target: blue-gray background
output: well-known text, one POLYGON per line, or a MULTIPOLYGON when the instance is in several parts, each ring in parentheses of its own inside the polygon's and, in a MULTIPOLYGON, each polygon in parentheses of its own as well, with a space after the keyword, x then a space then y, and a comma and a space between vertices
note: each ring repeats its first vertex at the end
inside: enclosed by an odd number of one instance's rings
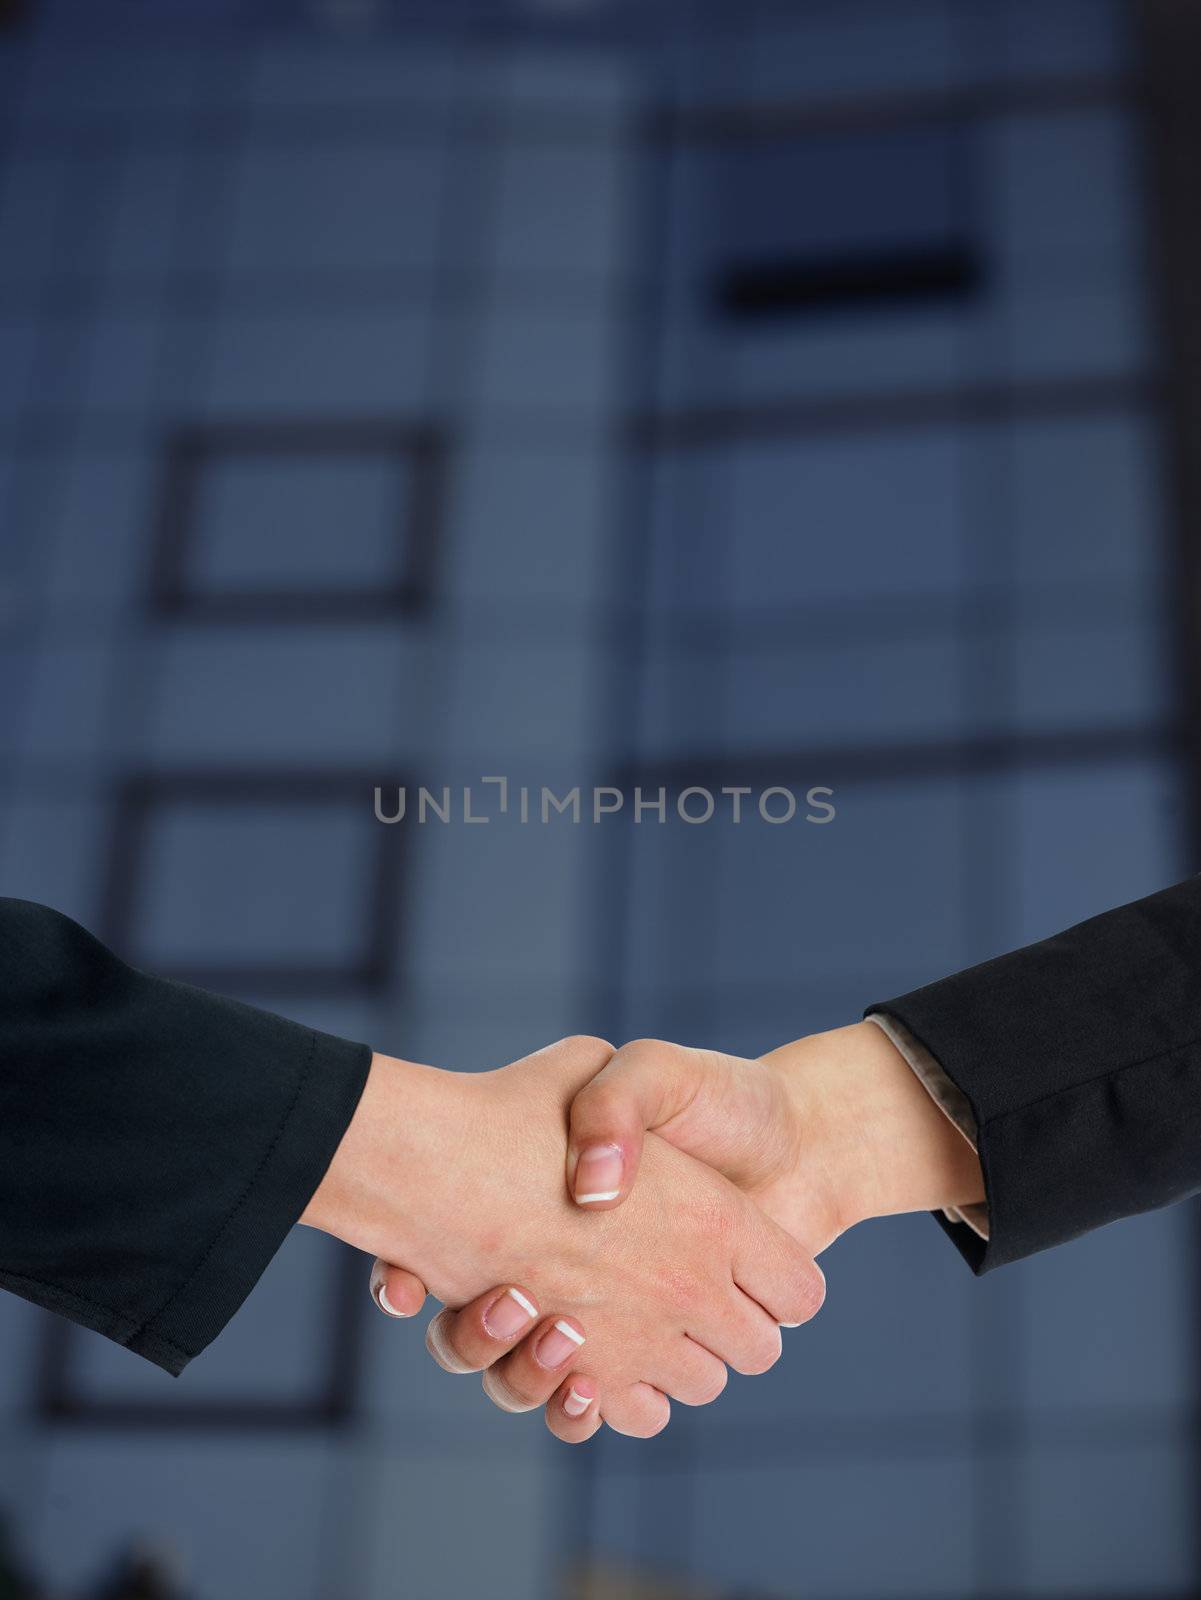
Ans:
MULTIPOLYGON (((85 5, 59 0, 0 39, 0 884, 121 936, 124 953, 407 1056, 474 1070, 573 1031, 664 1035, 753 1053, 1173 879, 1187 869, 1181 774, 1163 731, 1174 705, 1169 518, 1145 161, 1131 17, 1110 0, 842 0, 837 4, 402 4, 357 0, 85 5), (458 783, 493 772, 536 785, 629 781, 831 784, 840 812, 833 826, 410 827, 382 852, 369 784, 458 783), (722 309, 723 274, 784 264, 800 283, 814 263, 869 284, 756 318, 722 309), (418 457, 379 428, 436 430, 446 478, 429 514, 404 513, 418 457), (965 270, 925 298, 889 296, 898 261, 949 257, 965 270), (393 599, 398 538, 430 555, 424 604, 393 599), (180 429, 207 442, 186 505, 164 489, 180 429), (176 556, 182 604, 155 589, 154 553, 176 556)), ((723 1597, 1175 1595, 1195 1592, 1196 1221, 1186 1209, 1134 1221, 978 1283, 926 1218, 869 1225, 830 1252, 828 1306, 775 1369, 645 1444, 607 1436, 573 1453, 428 1363, 419 1332, 363 1311, 343 1346, 328 1340, 338 1250, 297 1236, 227 1333, 177 1384, 98 1339, 76 1338, 64 1356, 76 1417, 44 1416, 47 1320, 14 1300, 0 1306, 0 1499, 26 1558, 56 1595, 80 1595, 131 1541, 163 1548, 196 1600, 723 1597), (303 1418, 340 1360, 350 1416, 326 1425, 303 1418)))

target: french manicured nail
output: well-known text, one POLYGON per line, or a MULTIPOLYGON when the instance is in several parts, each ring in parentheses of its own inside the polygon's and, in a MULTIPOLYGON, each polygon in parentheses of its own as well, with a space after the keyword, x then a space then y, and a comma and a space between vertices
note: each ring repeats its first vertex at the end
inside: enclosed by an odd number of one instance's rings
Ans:
POLYGON ((485 1327, 492 1336, 501 1340, 510 1340, 537 1317, 537 1309, 519 1290, 509 1287, 486 1311, 483 1319, 485 1327))
POLYGON ((574 1183, 574 1198, 579 1205, 611 1200, 619 1196, 622 1177, 623 1160, 621 1147, 613 1144, 603 1144, 590 1147, 582 1151, 578 1159, 574 1183))
POLYGON ((373 1298, 385 1314, 396 1319, 406 1319, 410 1314, 396 1309, 388 1299, 386 1292, 384 1276, 382 1272, 377 1274, 373 1274, 370 1285, 373 1298))
POLYGON ((539 1339, 536 1348, 537 1358, 541 1365, 552 1369, 561 1365, 585 1342, 584 1336, 566 1322, 558 1321, 539 1339))
POLYGON ((575 1388, 571 1386, 563 1402, 563 1410, 569 1417, 576 1418, 581 1417, 592 1403, 592 1397, 579 1394, 575 1388))

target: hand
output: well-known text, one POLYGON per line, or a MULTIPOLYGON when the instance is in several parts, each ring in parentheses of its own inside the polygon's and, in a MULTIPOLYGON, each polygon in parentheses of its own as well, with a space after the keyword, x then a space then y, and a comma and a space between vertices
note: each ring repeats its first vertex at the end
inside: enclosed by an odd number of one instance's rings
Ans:
POLYGON ((646 1039, 626 1045, 576 1097, 572 1105, 567 1180, 576 1203, 597 1211, 622 1205, 634 1183, 646 1130, 721 1171, 816 1256, 846 1229, 870 1217, 974 1203, 984 1198, 978 1156, 919 1082, 909 1065, 875 1023, 863 1022, 794 1041, 755 1061, 646 1039))
MULTIPOLYGON (((619 1217, 582 1215, 563 1190, 568 1108, 575 1094, 609 1058, 610 1048, 598 1040, 572 1038, 496 1072, 465 1076, 376 1056, 362 1100, 325 1179, 302 1219, 388 1260, 402 1261, 448 1305, 465 1305, 498 1280, 526 1291, 531 1304, 555 1304, 564 1323, 595 1341, 573 1362, 573 1373, 597 1386, 600 1416, 620 1431, 647 1434, 665 1425, 668 1394, 692 1404, 713 1399, 725 1383, 724 1362, 743 1372, 765 1371, 779 1357, 779 1324, 805 1321, 820 1306, 824 1281, 808 1256, 720 1175, 651 1136, 643 1144, 640 1182, 619 1217)), ((517 1351, 489 1375, 489 1387, 520 1404, 542 1403, 522 1385, 524 1351, 517 1351)))
MULTIPOLYGON (((646 1129, 724 1172, 815 1256, 847 1228, 871 1216, 968 1204, 984 1197, 977 1155, 938 1108, 879 1027, 865 1022, 787 1044, 757 1061, 650 1040, 638 1040, 618 1051, 573 1101, 566 1181, 574 1197, 589 1209, 610 1209, 623 1203, 634 1181, 646 1129)), ((474 1306, 457 1315, 443 1311, 436 1332, 441 1346, 469 1350, 473 1368, 496 1362, 514 1346, 492 1339, 474 1306)), ((408 1274, 378 1262, 375 1281, 396 1302, 411 1293, 408 1274)), ((547 1421, 560 1438, 575 1438, 570 1420, 560 1415, 562 1394, 548 1401, 547 1421)), ((422 1290, 418 1282, 413 1310, 419 1309, 422 1290)))

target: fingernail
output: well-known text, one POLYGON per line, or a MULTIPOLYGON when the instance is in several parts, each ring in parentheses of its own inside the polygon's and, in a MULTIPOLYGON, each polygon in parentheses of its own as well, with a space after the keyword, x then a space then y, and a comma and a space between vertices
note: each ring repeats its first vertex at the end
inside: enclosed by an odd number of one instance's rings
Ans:
POLYGON ((377 1275, 373 1274, 370 1285, 373 1298, 384 1313, 392 1318, 401 1319, 407 1318, 410 1314, 396 1309, 388 1299, 385 1287, 384 1275, 380 1273, 377 1275))
POLYGON ((795 1322, 782 1322, 778 1325, 783 1329, 794 1329, 800 1326, 802 1324, 795 1322))
POLYGON ((592 1402, 592 1397, 582 1395, 572 1386, 568 1392, 563 1402, 563 1408, 568 1417, 577 1418, 584 1414, 592 1402))
POLYGON ((610 1200, 618 1197, 622 1178, 623 1159, 621 1147, 613 1144, 591 1146, 580 1153, 578 1160, 574 1184, 574 1196, 577 1203, 586 1204, 610 1200))
POLYGON ((553 1368, 560 1366, 585 1342, 584 1336, 564 1321, 557 1321, 539 1340, 536 1347, 536 1357, 544 1367, 553 1368))
POLYGON ((503 1340, 510 1339, 537 1317, 537 1308, 515 1288, 508 1288, 486 1311, 483 1319, 485 1328, 493 1337, 503 1340))
POLYGON ((409 1314, 399 1311, 392 1305, 387 1296, 386 1289, 381 1284, 377 1297, 381 1308, 388 1315, 395 1318, 404 1318, 409 1314))

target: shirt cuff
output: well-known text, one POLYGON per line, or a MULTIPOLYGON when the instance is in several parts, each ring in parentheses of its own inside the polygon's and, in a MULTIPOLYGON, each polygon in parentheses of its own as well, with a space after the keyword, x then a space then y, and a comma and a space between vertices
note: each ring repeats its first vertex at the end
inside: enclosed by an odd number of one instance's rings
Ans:
MULTIPOLYGON (((946 1074, 934 1056, 894 1018, 874 1011, 865 1020, 874 1023, 886 1036, 909 1065, 934 1102, 974 1150, 978 1150, 978 1131, 968 1099, 946 1074)), ((981 1202, 961 1207, 944 1208, 943 1214, 951 1223, 963 1223, 983 1241, 989 1240, 989 1217, 987 1203, 981 1202)))

